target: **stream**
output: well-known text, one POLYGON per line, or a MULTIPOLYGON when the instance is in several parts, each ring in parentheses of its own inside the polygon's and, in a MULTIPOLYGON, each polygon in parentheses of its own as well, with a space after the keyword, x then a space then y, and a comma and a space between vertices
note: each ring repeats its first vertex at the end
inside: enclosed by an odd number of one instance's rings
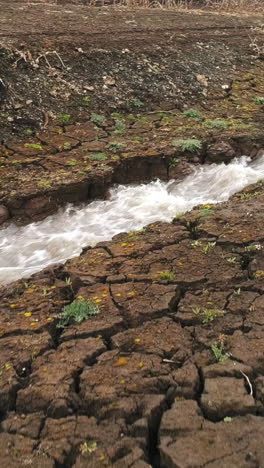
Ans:
POLYGON ((264 177, 264 156, 252 161, 246 155, 235 159, 227 165, 223 163, 201 166, 179 183, 174 181, 164 182, 157 180, 147 184, 125 186, 120 185, 110 190, 110 199, 105 201, 95 201, 87 205, 79 206, 70 205, 42 221, 19 227, 13 224, 0 231, 0 286, 27 276, 55 263, 62 263, 71 258, 80 254, 83 248, 87 246, 95 246, 98 242, 109 240, 116 234, 140 229, 148 224, 158 221, 171 221, 177 214, 191 210, 196 205, 209 203, 213 204, 228 200, 230 196, 264 177))

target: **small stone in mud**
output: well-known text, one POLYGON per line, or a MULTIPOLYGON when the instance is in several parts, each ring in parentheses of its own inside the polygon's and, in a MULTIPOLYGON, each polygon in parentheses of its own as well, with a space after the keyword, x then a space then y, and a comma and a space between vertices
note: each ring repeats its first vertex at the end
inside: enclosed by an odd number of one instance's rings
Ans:
POLYGON ((207 154, 207 159, 211 161, 216 163, 227 162, 231 161, 235 156, 235 151, 229 143, 227 142, 222 141, 218 141, 208 147, 207 154))

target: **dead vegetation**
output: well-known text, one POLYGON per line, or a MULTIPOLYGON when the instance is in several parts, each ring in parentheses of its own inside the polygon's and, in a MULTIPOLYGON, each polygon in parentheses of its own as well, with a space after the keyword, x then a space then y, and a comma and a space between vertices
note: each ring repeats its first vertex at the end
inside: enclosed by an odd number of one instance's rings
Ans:
POLYGON ((88 4, 92 6, 105 6, 109 5, 114 6, 122 6, 130 8, 150 8, 173 9, 207 9, 214 11, 233 13, 249 12, 254 13, 263 13, 263 0, 253 0, 249 2, 248 0, 88 0, 88 4))

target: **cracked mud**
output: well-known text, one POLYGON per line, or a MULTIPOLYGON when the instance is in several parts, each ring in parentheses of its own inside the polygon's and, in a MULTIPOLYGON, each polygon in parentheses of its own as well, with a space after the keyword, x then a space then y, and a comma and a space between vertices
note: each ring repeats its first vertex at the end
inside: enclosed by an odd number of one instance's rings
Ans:
POLYGON ((260 233, 256 239, 257 227, 263 223, 264 188, 260 183, 233 197, 230 201, 214 206, 213 213, 203 216, 199 207, 172 223, 156 223, 135 234, 120 234, 110 242, 104 242, 69 261, 63 266, 51 267, 32 277, 25 283, 21 280, 2 291, 0 327, 1 364, 0 405, 2 416, 0 441, 8 450, 3 451, 6 462, 13 466, 20 461, 42 467, 69 466, 133 466, 188 467, 261 466, 264 462, 262 446, 264 405, 263 374, 264 331, 263 326, 263 238, 260 233), (77 297, 92 300, 99 305, 100 313, 94 317, 61 330, 56 327, 58 313, 63 306, 77 297), (165 281, 160 274, 165 271, 174 275, 165 281), (213 346, 222 349, 220 357, 214 353, 213 346), (195 224, 195 240, 190 226, 195 224), (211 249, 203 249, 210 243, 211 249), (71 278, 71 286, 65 279, 71 278))

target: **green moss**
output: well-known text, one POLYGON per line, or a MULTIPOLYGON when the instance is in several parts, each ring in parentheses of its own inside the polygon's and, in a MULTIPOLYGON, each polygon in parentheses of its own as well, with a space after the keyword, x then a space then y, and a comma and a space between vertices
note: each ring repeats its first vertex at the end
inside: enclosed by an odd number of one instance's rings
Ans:
POLYGON ((38 143, 26 143, 23 145, 27 148, 29 148, 36 149, 42 151, 43 149, 42 145, 38 143))
POLYGON ((106 153, 97 152, 99 153, 93 153, 88 156, 90 161, 100 161, 105 160, 109 157, 108 156, 106 153))
POLYGON ((75 159, 70 159, 72 160, 68 160, 66 163, 67 166, 76 166, 78 163, 79 162, 75 159))
POLYGON ((200 119, 201 117, 201 113, 198 111, 194 109, 189 109, 183 112, 184 117, 192 118, 196 119, 200 119))
POLYGON ((105 120, 105 116, 100 114, 92 113, 90 119, 92 122, 98 125, 99 125, 103 124, 105 120))
POLYGON ((254 97, 252 101, 256 104, 260 105, 264 105, 264 97, 254 97))
POLYGON ((71 117, 71 115, 70 114, 62 113, 63 114, 59 114, 57 118, 59 118, 57 119, 63 123, 68 123, 70 121, 71 117))
POLYGON ((122 150, 126 148, 126 145, 124 143, 116 142, 111 142, 105 147, 110 150, 108 151, 114 152, 114 153, 122 150))
POLYGON ((228 127, 228 121, 227 121, 223 119, 216 119, 214 120, 206 120, 204 123, 205 126, 209 128, 213 128, 222 130, 228 127))

